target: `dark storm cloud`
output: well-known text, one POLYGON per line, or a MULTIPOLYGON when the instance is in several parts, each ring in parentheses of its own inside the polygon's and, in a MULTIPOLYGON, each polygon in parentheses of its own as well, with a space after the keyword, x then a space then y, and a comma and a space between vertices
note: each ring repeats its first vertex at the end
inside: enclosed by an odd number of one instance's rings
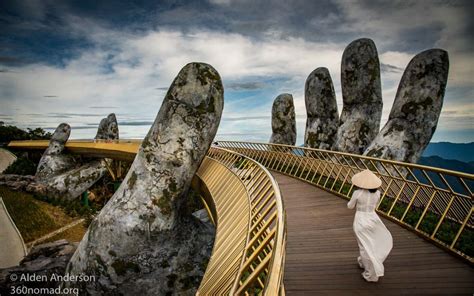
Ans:
MULTIPOLYGON (((17 57, 11 56, 0 56, 0 65, 16 67, 25 65, 26 64, 30 62, 28 60, 17 57)), ((6 71, 4 72, 10 72, 6 69, 1 69, 4 70, 6 71)))
MULTIPOLYGON (((346 43, 360 37, 374 38, 381 51, 401 51, 416 52, 433 46, 445 28, 441 20, 431 20, 423 15, 425 8, 434 6, 455 8, 472 7, 472 1, 381 1, 363 0, 359 1, 327 0, 316 1, 306 0, 281 0, 259 1, 250 0, 228 1, 199 0, 131 1, 101 0, 30 1, 6 0, 0 2, 0 57, 0 64, 24 64, 33 61, 39 61, 62 66, 67 60, 77 56, 81 49, 95 45, 88 40, 89 29, 79 33, 75 31, 77 27, 90 28, 92 23, 99 27, 122 31, 137 35, 153 30, 170 29, 186 32, 200 29, 239 34, 257 39, 273 37, 284 38, 301 38, 305 40, 319 42, 346 43), (406 20, 404 10, 408 13, 414 12, 420 17, 406 20), (384 27, 370 25, 374 20, 383 21, 384 27)), ((473 17, 464 26, 463 33, 472 41, 473 17)), ((474 42, 464 42, 459 46, 472 47, 474 42)))
MULTIPOLYGON (((460 15, 468 11, 472 11, 474 3, 470 0, 409 0, 405 1, 371 0, 347 1, 339 0, 339 6, 344 17, 343 22, 338 26, 350 28, 354 33, 369 34, 367 37, 373 38, 383 42, 386 47, 379 47, 383 50, 390 50, 405 51, 415 53, 434 46, 446 29, 447 22, 458 20, 460 15)), ((447 36, 451 39, 469 40, 458 46, 457 50, 474 50, 474 36, 471 32, 474 28, 474 18, 469 17, 461 19, 457 26, 457 33, 449 32, 458 36, 447 36)))

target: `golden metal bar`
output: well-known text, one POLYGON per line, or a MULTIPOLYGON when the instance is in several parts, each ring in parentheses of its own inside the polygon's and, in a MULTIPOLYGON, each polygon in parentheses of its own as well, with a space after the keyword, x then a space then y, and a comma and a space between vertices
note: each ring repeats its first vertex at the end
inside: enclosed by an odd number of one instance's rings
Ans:
POLYGON ((451 193, 454 194, 455 194, 448 181, 447 183, 447 181, 441 173, 438 173, 438 175, 439 175, 441 179, 445 184, 448 188, 451 193))
POLYGON ((433 191, 432 195, 431 195, 429 200, 426 206, 415 227, 415 229, 418 229, 419 226, 424 217, 430 206, 434 198, 437 193, 437 191, 433 191))
POLYGON ((393 181, 392 179, 391 179, 386 188, 377 206, 377 210, 379 208, 381 204, 389 189, 393 181))
POLYGON ((445 217, 451 206, 453 202, 456 197, 457 196, 453 195, 450 200, 437 225, 435 229, 431 235, 431 238, 434 238, 437 232, 445 217))
POLYGON ((392 211, 395 206, 395 205, 398 201, 401 194, 402 194, 403 190, 405 187, 406 183, 403 183, 401 188, 395 199, 392 204, 387 214, 390 215, 392 211))
POLYGON ((467 185, 462 178, 458 177, 458 179, 460 182, 465 188, 470 196, 472 197, 473 193, 467 185))
POLYGON ((450 246, 450 248, 454 248, 455 245, 460 235, 464 229, 469 219, 471 218, 473 211, 474 208, 472 206, 468 214, 464 220, 454 239, 450 246))
POLYGON ((402 216, 400 220, 403 221, 409 210, 416 199, 417 197, 417 195, 421 187, 419 184, 415 192, 407 206, 406 210, 405 210, 403 215, 402 216))
POLYGON ((245 281, 236 292, 236 294, 239 294, 246 290, 248 286, 252 283, 259 274, 266 266, 269 262, 270 260, 270 256, 267 256, 264 261, 262 261, 254 271, 248 277, 245 281))
POLYGON ((254 250, 253 251, 250 257, 248 257, 246 262, 244 264, 242 270, 246 270, 258 255, 262 252, 263 248, 267 247, 267 245, 271 239, 273 239, 276 233, 276 229, 273 229, 265 238, 262 242, 258 244, 258 247, 254 250))

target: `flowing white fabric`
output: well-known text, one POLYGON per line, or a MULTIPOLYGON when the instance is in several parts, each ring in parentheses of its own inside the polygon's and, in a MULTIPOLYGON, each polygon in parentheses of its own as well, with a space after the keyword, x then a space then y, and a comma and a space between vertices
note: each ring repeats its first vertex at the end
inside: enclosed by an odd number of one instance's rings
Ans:
POLYGON ((379 277, 384 275, 384 267, 383 263, 392 249, 393 245, 392 236, 375 211, 380 198, 380 192, 370 193, 368 190, 363 189, 354 191, 352 198, 347 204, 348 208, 353 209, 357 204, 357 210, 354 218, 353 227, 357 240, 360 252, 360 255, 357 259, 360 267, 365 269, 362 275, 366 281, 377 282, 379 277))

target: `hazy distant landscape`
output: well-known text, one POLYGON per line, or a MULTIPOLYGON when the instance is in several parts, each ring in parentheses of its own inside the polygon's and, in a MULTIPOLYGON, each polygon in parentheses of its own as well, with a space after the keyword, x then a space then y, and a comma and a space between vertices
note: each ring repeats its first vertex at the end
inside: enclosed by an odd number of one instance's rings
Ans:
POLYGON ((474 142, 468 143, 460 143, 440 142, 438 143, 430 143, 425 150, 422 157, 420 159, 419 164, 430 166, 438 167, 450 170, 460 171, 472 174, 474 173, 474 142))

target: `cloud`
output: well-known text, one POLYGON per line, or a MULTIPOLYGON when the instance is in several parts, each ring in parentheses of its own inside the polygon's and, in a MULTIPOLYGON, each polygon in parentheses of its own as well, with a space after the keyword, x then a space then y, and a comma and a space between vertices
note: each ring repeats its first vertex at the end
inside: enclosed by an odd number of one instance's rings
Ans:
POLYGON ((395 73, 399 73, 404 71, 404 69, 399 67, 388 64, 380 63, 380 71, 383 72, 389 73, 391 72, 395 73))
POLYGON ((231 83, 225 87, 228 89, 239 91, 244 91, 261 89, 265 87, 266 85, 265 83, 258 81, 254 81, 256 82, 235 82, 231 83))
POLYGON ((226 117, 221 119, 224 121, 230 121, 228 122, 235 121, 239 121, 256 120, 267 120, 271 119, 271 116, 269 115, 262 115, 260 116, 250 116, 232 117, 226 117))
POLYGON ((100 114, 82 113, 49 113, 48 115, 52 116, 56 116, 61 117, 61 116, 66 117, 104 117, 104 114, 100 114))
POLYGON ((209 0, 210 3, 220 5, 229 5, 231 2, 231 0, 209 0))
POLYGON ((116 109, 119 107, 113 106, 89 106, 90 109, 116 109))
MULTIPOLYGON (((107 114, 89 114, 90 109, 114 109, 122 126, 131 128, 124 131, 132 135, 134 126, 141 136, 151 123, 172 80, 186 63, 196 61, 209 63, 219 71, 225 86, 225 110, 219 134, 228 134, 233 131, 259 136, 266 141, 271 131, 270 113, 273 100, 279 93, 288 92, 293 94, 298 124, 298 138, 302 138, 306 113, 304 101, 304 83, 308 74, 318 67, 328 67, 333 79, 340 113, 342 104, 340 81, 340 63, 343 50, 352 39, 364 36, 373 38, 379 48, 384 102, 383 121, 388 117, 402 73, 408 63, 418 51, 435 45, 449 47, 451 68, 444 107, 455 108, 457 103, 472 100, 474 79, 472 53, 466 51, 466 38, 460 38, 466 25, 455 24, 454 12, 460 11, 460 7, 447 7, 445 19, 440 17, 445 5, 427 8, 427 16, 421 13, 427 4, 397 2, 393 4, 385 2, 375 7, 368 2, 336 1, 300 2, 272 1, 271 5, 243 0, 198 5, 184 2, 168 8, 142 15, 146 20, 139 30, 136 25, 114 26, 110 18, 102 21, 69 11, 61 16, 64 26, 61 32, 74 40, 85 40, 80 46, 75 46, 73 55, 64 58, 60 64, 40 60, 35 63, 16 62, 9 56, 3 60, 9 73, 0 79, 0 100, 5 112, 15 114, 15 120, 21 122, 29 119, 20 115, 35 112, 51 118, 65 118, 81 126, 94 122, 107 114), (37 96, 52 92, 59 100, 48 100, 37 96), (248 18, 241 18, 240 12, 248 12, 248 18), (215 26, 209 21, 215 19, 215 26)), ((440 126, 451 126, 453 121, 440 120, 440 126)), ((461 12, 459 20, 466 21, 466 12, 461 12)), ((138 11, 130 11, 129 16, 135 16, 138 11)), ((46 17, 39 14, 35 19, 40 20, 46 17)))
POLYGON ((150 126, 152 125, 154 121, 118 121, 119 127, 122 126, 150 126))
MULTIPOLYGON (((32 62, 25 59, 13 56, 0 56, 0 65, 12 67, 16 67, 25 65, 26 64, 30 63, 32 62)), ((7 71, 4 72, 8 72, 9 69, 3 69, 7 71)))

